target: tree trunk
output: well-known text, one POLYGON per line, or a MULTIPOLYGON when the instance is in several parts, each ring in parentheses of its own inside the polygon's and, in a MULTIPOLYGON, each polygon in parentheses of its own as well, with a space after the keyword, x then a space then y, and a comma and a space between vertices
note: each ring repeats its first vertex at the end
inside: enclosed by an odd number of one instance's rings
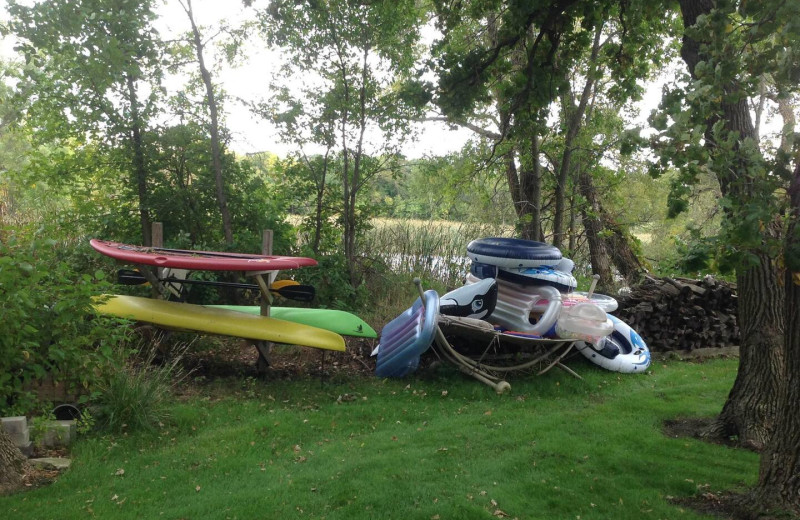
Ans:
POLYGON ((591 174, 586 171, 580 173, 579 184, 582 195, 586 198, 586 204, 581 210, 581 215, 589 246, 591 264, 593 273, 599 275, 597 291, 608 293, 614 293, 614 283, 609 261, 608 253, 604 242, 600 235, 603 230, 603 224, 600 218, 599 202, 591 180, 591 174))
POLYGON ((322 235, 324 207, 324 197, 325 191, 330 149, 328 149, 323 159, 322 171, 318 179, 315 174, 316 186, 315 217, 315 223, 314 236, 312 242, 312 250, 317 256, 320 251, 322 235))
MULTIPOLYGON (((783 293, 778 286, 779 277, 775 263, 764 251, 752 251, 758 259, 757 265, 737 270, 738 298, 739 309, 738 316, 741 334, 739 371, 736 380, 720 415, 713 426, 706 432, 708 436, 736 437, 743 445, 756 449, 765 447, 775 426, 778 409, 778 399, 784 390, 784 346, 783 342, 784 326, 783 293)), ((748 138, 757 139, 745 96, 732 96, 739 86, 733 81, 727 88, 733 103, 721 102, 722 116, 726 130, 739 133, 741 141, 748 138)), ((734 164, 725 171, 715 171, 724 196, 729 197, 736 203, 746 203, 753 195, 742 188, 747 170, 734 164)), ((715 6, 714 0, 679 0, 685 28, 693 26, 699 16, 711 13, 715 6)), ((701 43, 684 34, 680 53, 694 79, 696 65, 705 58, 701 54, 701 43)), ((708 131, 717 120, 708 120, 708 131)))
POLYGON ((603 239, 612 262, 618 272, 625 280, 630 285, 635 285, 641 280, 645 271, 638 256, 631 245, 631 239, 628 232, 601 206, 598 204, 604 229, 606 230, 603 239))
POLYGON ((210 128, 211 138, 212 166, 214 174, 217 199, 222 219, 224 237, 227 245, 231 246, 233 242, 232 220, 228 206, 222 167, 222 149, 219 129, 218 114, 218 108, 215 97, 210 73, 205 65, 202 38, 193 16, 191 0, 186 0, 185 11, 191 23, 194 44, 202 79, 206 90, 206 96, 211 122, 210 128))
POLYGON ((132 117, 131 140, 133 157, 132 162, 134 177, 136 181, 139 204, 140 223, 142 232, 143 245, 152 246, 151 225, 151 220, 148 203, 147 178, 147 173, 145 165, 145 159, 138 99, 134 77, 128 73, 126 79, 131 113, 132 117))
POLYGON ((797 411, 797 405, 800 401, 800 351, 800 259, 796 254, 800 245, 800 161, 795 166, 793 181, 789 190, 792 219, 787 234, 785 249, 787 256, 787 267, 784 275, 786 328, 785 332, 786 380, 790 382, 780 403, 777 415, 777 421, 771 442, 761 459, 759 481, 753 493, 753 502, 759 508, 790 512, 789 517, 800 518, 800 415, 797 411))
POLYGON ((564 147, 557 177, 555 196, 555 207, 553 227, 553 243, 555 247, 561 248, 564 242, 564 225, 565 219, 568 182, 571 170, 571 162, 576 140, 583 125, 583 121, 589 99, 594 88, 596 67, 597 60, 600 48, 600 40, 603 26, 601 22, 596 28, 589 62, 591 68, 588 72, 585 84, 577 106, 574 106, 574 100, 571 90, 566 94, 562 107, 567 126, 567 131, 564 141, 564 147))
POLYGON ((506 176, 512 198, 512 202, 517 216, 517 232, 522 239, 539 241, 543 240, 541 229, 541 168, 538 162, 538 137, 533 136, 531 146, 531 163, 528 168, 523 168, 520 172, 516 165, 516 155, 513 150, 508 152, 505 157, 506 167, 506 176))
POLYGON ((779 400, 785 389, 783 378, 785 359, 781 344, 784 340, 784 330, 782 316, 784 299, 775 266, 767 256, 762 254, 758 265, 737 274, 738 320, 740 327, 740 355, 739 368, 734 385, 720 414, 713 425, 705 432, 706 436, 717 438, 737 437, 740 445, 756 450, 764 449, 772 434, 779 412, 779 400))
POLYGON ((6 431, 0 427, 0 495, 6 494, 18 490, 23 484, 22 479, 28 468, 27 461, 20 451, 14 444, 12 439, 6 431))

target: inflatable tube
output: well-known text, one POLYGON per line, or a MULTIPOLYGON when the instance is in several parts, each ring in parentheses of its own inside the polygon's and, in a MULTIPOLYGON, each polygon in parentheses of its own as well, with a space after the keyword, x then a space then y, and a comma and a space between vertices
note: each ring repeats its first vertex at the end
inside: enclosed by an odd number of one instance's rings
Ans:
POLYGON ((621 320, 611 315, 607 315, 614 325, 613 333, 606 339, 606 345, 599 351, 586 344, 576 343, 576 348, 588 359, 593 363, 608 370, 623 373, 630 373, 645 372, 651 362, 651 357, 649 349, 638 333, 621 320), (608 358, 607 351, 609 346, 619 349, 619 354, 608 358))
POLYGON ((496 278, 498 273, 498 269, 496 266, 473 261, 470 268, 470 273, 479 279, 496 278))
MULTIPOLYGON (((618 307, 618 302, 612 297, 597 293, 593 293, 592 298, 588 299, 588 293, 579 291, 561 295, 562 302, 563 306, 568 307, 572 306, 578 303, 591 303, 596 305, 607 313, 615 311, 618 307)), ((532 309, 534 313, 542 313, 547 307, 550 302, 543 298, 536 302, 532 309)))
POLYGON ((573 272, 575 264, 571 259, 564 257, 554 267, 555 270, 570 274, 573 272))
POLYGON ((545 266, 528 268, 498 268, 497 278, 524 286, 540 286, 545 285, 553 287, 564 293, 568 293, 577 288, 577 281, 571 274, 553 269, 545 266))
POLYGON ((614 326, 611 320, 607 318, 607 314, 599 307, 591 303, 579 303, 570 307, 563 307, 556 325, 556 334, 559 338, 581 340, 594 345, 598 351, 602 349, 607 336, 613 332, 614 326))
POLYGON ((399 316, 390 322, 382 329, 380 343, 378 347, 376 373, 377 377, 402 377, 416 370, 419 363, 420 355, 429 348, 434 338, 439 310, 439 296, 435 291, 429 290, 424 292, 424 306, 422 299, 418 297, 413 305, 399 316))
MULTIPOLYGON (((498 300, 494 310, 487 321, 507 329, 533 335, 544 336, 548 334, 555 324, 561 310, 561 297, 559 292, 554 288, 547 286, 524 288, 503 281, 497 280, 498 300), (544 298, 548 303, 535 323, 531 323, 531 310, 534 304, 544 298)), ((481 281, 470 273, 467 277, 467 283, 472 285, 481 281)))
POLYGON ((474 240, 467 245, 467 256, 475 262, 493 265, 498 267, 515 268, 535 267, 543 265, 552 266, 556 265, 562 258, 560 250, 552 245, 533 241, 512 238, 493 237, 474 240))
POLYGON ((485 319, 495 310, 498 294, 497 282, 492 278, 488 278, 474 284, 466 285, 447 293, 440 298, 440 314, 452 316, 480 319, 485 319))

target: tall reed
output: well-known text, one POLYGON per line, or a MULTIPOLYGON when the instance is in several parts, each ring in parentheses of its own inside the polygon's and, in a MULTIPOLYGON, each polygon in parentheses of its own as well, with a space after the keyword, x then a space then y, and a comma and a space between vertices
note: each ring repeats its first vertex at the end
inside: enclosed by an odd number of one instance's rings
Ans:
POLYGON ((373 259, 382 261, 396 273, 438 282, 449 287, 460 285, 469 268, 469 262, 466 249, 469 242, 478 238, 490 236, 510 236, 514 231, 510 227, 479 223, 439 221, 375 219, 371 230, 364 235, 360 250, 373 259))

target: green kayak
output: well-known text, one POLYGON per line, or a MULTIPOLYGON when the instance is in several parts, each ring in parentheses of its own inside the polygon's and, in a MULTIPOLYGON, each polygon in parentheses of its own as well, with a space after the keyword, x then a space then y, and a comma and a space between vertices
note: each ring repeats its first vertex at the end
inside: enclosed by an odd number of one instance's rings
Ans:
MULTIPOLYGON (((343 335, 371 338, 376 338, 377 334, 373 328, 363 320, 354 314, 343 311, 330 309, 295 308, 291 307, 270 307, 270 317, 295 323, 316 327, 343 335)), ((260 315, 260 306, 208 305, 207 307, 231 310, 256 315, 260 315)))

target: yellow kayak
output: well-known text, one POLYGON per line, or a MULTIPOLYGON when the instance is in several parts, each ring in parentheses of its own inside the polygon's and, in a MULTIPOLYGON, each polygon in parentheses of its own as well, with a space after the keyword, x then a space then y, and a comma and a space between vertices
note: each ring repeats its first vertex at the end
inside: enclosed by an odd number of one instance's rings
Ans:
POLYGON ((171 328, 238 337, 338 351, 345 351, 345 340, 338 334, 319 328, 263 316, 252 315, 230 310, 210 308, 192 304, 121 295, 110 295, 105 301, 96 303, 95 308, 99 313, 124 318, 151 323, 171 328))

